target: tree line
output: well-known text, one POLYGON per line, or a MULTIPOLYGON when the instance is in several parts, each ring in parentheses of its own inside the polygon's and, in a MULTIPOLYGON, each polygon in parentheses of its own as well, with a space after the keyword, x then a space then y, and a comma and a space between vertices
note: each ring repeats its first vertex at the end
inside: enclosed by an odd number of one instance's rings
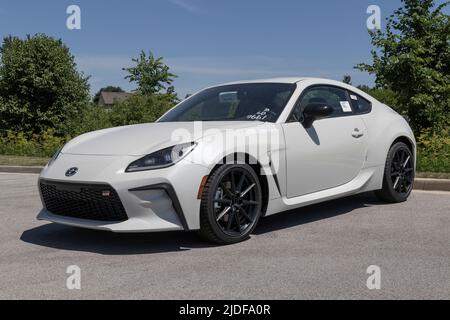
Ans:
MULTIPOLYGON (((12 36, 5 37, 0 48, 0 135, 13 132, 23 132, 31 134, 40 134, 50 129, 58 136, 73 135, 104 127, 154 121, 178 101, 173 84, 176 75, 172 73, 161 57, 142 51, 137 58, 132 59, 134 66, 122 69, 127 72, 126 79, 135 84, 137 88, 127 100, 115 104, 109 112, 95 106, 99 93, 91 99, 90 94, 89 77, 78 70, 74 58, 69 49, 62 41, 43 34, 37 34, 23 39, 12 36)), ((443 12, 449 1, 437 6, 433 0, 402 0, 403 5, 388 18, 385 30, 369 31, 372 43, 372 62, 357 64, 356 69, 375 75, 375 87, 359 86, 377 99, 393 107, 407 118, 418 136, 425 131, 448 136, 450 100, 450 29, 449 16, 443 12)), ((122 91, 119 87, 109 86, 104 91, 122 91)), ((347 77, 344 82, 352 81, 347 77)))
MULTIPOLYGON (((133 95, 125 101, 118 103, 108 112, 96 106, 100 92, 91 100, 90 94, 89 77, 77 70, 75 59, 68 48, 62 41, 43 34, 38 34, 22 39, 11 36, 5 38, 0 48, 0 136, 13 132, 23 132, 30 135, 38 135, 50 130, 59 136, 71 136, 88 131, 106 127, 154 121, 178 101, 172 82, 176 76, 169 71, 169 67, 163 63, 163 59, 142 51, 138 58, 132 59, 134 66, 123 69, 128 72, 126 78, 137 86, 133 95)), ((119 87, 109 86, 105 91, 122 91, 119 87)))

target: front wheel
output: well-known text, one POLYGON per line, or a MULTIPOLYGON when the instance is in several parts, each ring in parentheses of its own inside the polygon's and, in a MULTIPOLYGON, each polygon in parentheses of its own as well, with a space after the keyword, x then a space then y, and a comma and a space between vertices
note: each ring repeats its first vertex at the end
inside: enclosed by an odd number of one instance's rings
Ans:
POLYGON ((243 241, 249 236, 254 229, 261 215, 262 203, 262 194, 260 182, 254 170, 248 165, 225 165, 220 167, 211 174, 204 188, 202 196, 200 215, 200 235, 207 240, 219 244, 231 244, 243 241))
POLYGON ((412 152, 408 146, 402 142, 398 142, 392 146, 388 153, 385 168, 383 182, 383 189, 376 191, 376 195, 383 201, 394 203, 403 202, 407 200, 413 188, 415 174, 414 169, 414 161, 412 152))

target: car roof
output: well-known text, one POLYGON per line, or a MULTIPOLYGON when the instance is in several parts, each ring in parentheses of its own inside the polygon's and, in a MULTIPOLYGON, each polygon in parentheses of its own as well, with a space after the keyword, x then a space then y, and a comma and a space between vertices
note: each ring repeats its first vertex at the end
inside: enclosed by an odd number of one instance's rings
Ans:
POLYGON ((343 82, 329 79, 313 77, 277 77, 275 78, 260 79, 250 80, 245 80, 235 81, 227 83, 221 84, 222 85, 242 84, 247 83, 283 83, 294 84, 303 81, 308 81, 326 84, 333 84, 343 86, 347 86, 343 82))
POLYGON ((275 78, 258 79, 250 80, 245 80, 235 81, 227 83, 224 84, 226 85, 232 84, 253 83, 288 83, 293 84, 303 80, 309 79, 310 78, 300 77, 279 77, 275 78))

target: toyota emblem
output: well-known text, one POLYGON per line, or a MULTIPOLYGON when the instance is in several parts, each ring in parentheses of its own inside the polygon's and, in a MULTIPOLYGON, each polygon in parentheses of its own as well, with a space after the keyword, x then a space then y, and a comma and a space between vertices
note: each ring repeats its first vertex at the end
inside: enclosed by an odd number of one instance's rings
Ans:
POLYGON ((75 175, 78 171, 78 168, 77 167, 73 167, 69 169, 68 169, 65 174, 66 177, 71 177, 75 175))

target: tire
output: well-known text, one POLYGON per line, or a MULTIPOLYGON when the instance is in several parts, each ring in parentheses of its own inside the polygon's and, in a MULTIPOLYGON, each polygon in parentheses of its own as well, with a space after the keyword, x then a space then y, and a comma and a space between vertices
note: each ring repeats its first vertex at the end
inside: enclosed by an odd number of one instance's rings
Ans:
POLYGON ((207 241, 222 245, 233 244, 246 240, 255 228, 261 215, 262 203, 262 190, 258 177, 250 165, 239 165, 223 165, 213 172, 208 179, 204 188, 201 201, 200 218, 200 236, 207 241))
POLYGON ((399 203, 407 200, 413 188, 415 174, 414 169, 414 158, 411 150, 404 142, 397 142, 390 149, 387 156, 384 172, 382 189, 375 191, 376 196, 383 201, 391 203, 399 203))

